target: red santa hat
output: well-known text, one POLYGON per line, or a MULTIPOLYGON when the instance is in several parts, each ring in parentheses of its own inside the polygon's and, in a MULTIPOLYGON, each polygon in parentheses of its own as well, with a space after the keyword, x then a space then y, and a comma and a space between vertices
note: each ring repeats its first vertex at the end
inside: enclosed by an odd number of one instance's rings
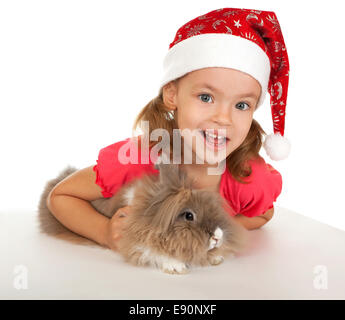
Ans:
POLYGON ((271 11, 263 11, 247 9, 227 8, 221 8, 200 16, 188 22, 179 28, 173 41, 169 46, 169 50, 163 62, 164 75, 161 81, 160 89, 169 82, 192 71, 208 67, 226 67, 239 70, 252 76, 261 84, 262 92, 258 102, 258 108, 264 101, 267 90, 270 95, 270 102, 274 133, 266 136, 263 146, 270 158, 274 160, 281 160, 287 158, 291 147, 290 143, 284 136, 285 115, 289 77, 289 64, 287 52, 280 26, 275 13, 271 11))

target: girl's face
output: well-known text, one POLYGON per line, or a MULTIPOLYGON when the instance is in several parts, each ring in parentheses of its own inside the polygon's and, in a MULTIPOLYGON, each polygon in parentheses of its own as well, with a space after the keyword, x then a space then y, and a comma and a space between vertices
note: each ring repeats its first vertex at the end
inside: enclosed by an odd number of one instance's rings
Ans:
POLYGON ((254 112, 261 93, 261 86, 258 81, 251 76, 238 70, 220 67, 202 68, 192 72, 179 79, 178 83, 171 82, 165 86, 163 90, 164 102, 169 108, 174 109, 175 118, 180 132, 186 129, 196 133, 191 146, 193 152, 206 163, 214 164, 223 160, 232 152, 242 144, 248 134, 252 121, 254 112), (213 129, 215 134, 217 130, 223 129, 220 133, 224 132, 228 138, 225 145, 220 143, 218 148, 211 151, 206 145, 210 146, 202 131, 206 129, 213 129), (203 152, 196 148, 196 143, 200 143, 204 145, 203 152))

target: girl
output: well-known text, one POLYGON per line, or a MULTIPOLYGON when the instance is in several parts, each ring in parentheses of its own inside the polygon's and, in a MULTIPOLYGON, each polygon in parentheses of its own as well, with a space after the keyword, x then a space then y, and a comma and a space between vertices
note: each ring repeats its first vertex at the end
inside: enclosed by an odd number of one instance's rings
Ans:
MULTIPOLYGON (((270 94, 274 133, 267 137, 263 145, 268 155, 274 160, 286 159, 291 146, 284 136, 284 122, 289 74, 288 56, 278 20, 274 12, 231 8, 222 8, 197 17, 179 28, 164 61, 164 74, 158 96, 148 103, 136 118, 133 128, 142 127, 145 122, 149 124, 149 131, 139 137, 137 146, 141 151, 143 144, 149 142, 149 151, 160 142, 149 140, 154 129, 164 129, 170 135, 170 149, 173 153, 174 130, 198 132, 192 142, 182 139, 182 159, 185 144, 192 152, 192 163, 181 162, 180 166, 195 182, 195 187, 218 191, 227 201, 232 209, 229 214, 249 230, 259 228, 273 217, 273 203, 282 191, 282 176, 259 155, 264 131, 253 117, 254 111, 263 103, 267 88, 270 94), (226 163, 225 171, 220 175, 210 175, 208 170, 218 163, 226 163), (212 160, 200 165, 196 158, 209 159, 210 150, 214 151, 212 160), (206 147, 201 151, 197 147, 198 143, 206 147)), ((121 236, 121 228, 131 207, 122 208, 110 219, 97 212, 88 202, 103 197, 110 197, 117 192, 122 185, 145 174, 158 174, 150 157, 146 163, 139 157, 139 163, 123 163, 119 156, 123 147, 137 138, 133 136, 100 149, 97 164, 77 171, 56 185, 48 197, 47 205, 56 218, 69 229, 106 247, 116 250, 116 242, 121 236)))

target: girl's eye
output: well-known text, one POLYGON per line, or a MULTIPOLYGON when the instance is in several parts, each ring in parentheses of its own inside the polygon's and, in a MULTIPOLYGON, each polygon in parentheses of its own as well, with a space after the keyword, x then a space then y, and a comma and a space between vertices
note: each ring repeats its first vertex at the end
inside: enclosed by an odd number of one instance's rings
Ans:
POLYGON ((248 104, 244 102, 241 102, 237 104, 236 107, 241 106, 237 109, 244 110, 248 110, 250 108, 249 104, 248 104))
MULTIPOLYGON (((241 102, 237 104, 236 107, 241 110, 246 110, 250 109, 250 107, 248 103, 244 102, 241 102)), ((200 94, 198 97, 204 102, 208 103, 209 102, 211 101, 207 99, 212 97, 211 96, 210 94, 200 94)))
POLYGON ((207 101, 207 97, 212 97, 208 94, 201 94, 197 97, 203 97, 205 98, 206 96, 206 99, 202 100, 204 99, 201 98, 202 101, 207 103, 209 101, 207 101))

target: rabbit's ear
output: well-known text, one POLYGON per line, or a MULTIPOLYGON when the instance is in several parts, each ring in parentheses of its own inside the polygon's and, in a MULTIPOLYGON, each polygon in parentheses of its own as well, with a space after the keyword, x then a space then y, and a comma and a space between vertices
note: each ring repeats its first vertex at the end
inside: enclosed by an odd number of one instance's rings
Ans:
POLYGON ((170 160, 168 156, 164 153, 162 152, 157 158, 154 166, 156 170, 161 170, 161 168, 160 164, 170 164, 170 160))
POLYGON ((169 230, 174 224, 177 219, 181 213, 181 203, 185 201, 191 197, 192 190, 188 189, 183 189, 185 190, 181 190, 176 194, 171 194, 170 190, 166 190, 161 194, 162 200, 155 209, 156 210, 152 217, 151 226, 157 230, 163 233, 168 232, 169 230))
POLYGON ((162 154, 162 155, 158 157, 154 167, 160 171, 159 173, 160 181, 163 185, 166 185, 173 188, 179 188, 187 183, 188 181, 187 175, 181 170, 180 169, 178 164, 170 163, 170 160, 166 155, 162 154))

